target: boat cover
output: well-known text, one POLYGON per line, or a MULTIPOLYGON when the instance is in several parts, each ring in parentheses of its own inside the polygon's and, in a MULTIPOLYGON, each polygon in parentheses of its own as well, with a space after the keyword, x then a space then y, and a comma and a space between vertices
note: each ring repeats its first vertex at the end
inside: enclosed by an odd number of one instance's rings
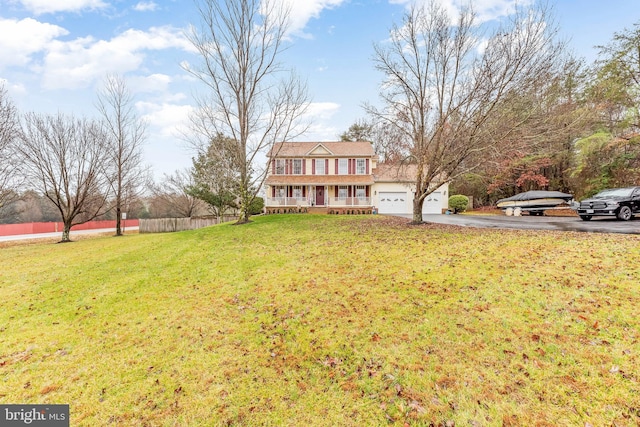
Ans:
POLYGON ((533 191, 529 191, 517 194, 508 198, 500 199, 495 203, 498 204, 503 202, 514 201, 524 201, 540 199, 562 199, 568 201, 572 200, 574 197, 570 194, 564 193, 557 191, 549 191, 535 190, 533 191))

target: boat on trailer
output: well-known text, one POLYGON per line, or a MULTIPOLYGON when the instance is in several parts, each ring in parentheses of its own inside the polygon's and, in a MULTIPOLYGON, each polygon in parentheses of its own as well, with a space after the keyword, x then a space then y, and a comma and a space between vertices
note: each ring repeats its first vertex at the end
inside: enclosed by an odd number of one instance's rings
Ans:
POLYGON ((573 195, 557 191, 550 191, 534 190, 520 193, 508 198, 501 199, 496 202, 498 208, 505 210, 507 215, 518 215, 524 211, 528 211, 530 215, 543 215, 545 210, 570 208, 573 204, 573 195))

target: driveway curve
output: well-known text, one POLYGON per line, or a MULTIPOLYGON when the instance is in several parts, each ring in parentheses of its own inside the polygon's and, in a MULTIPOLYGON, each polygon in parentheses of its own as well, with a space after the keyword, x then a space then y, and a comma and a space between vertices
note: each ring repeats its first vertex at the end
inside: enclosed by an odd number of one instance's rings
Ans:
POLYGON ((485 228, 532 230, 547 230, 604 233, 640 234, 640 218, 634 218, 629 221, 619 221, 615 219, 606 217, 602 218, 595 218, 590 221, 584 221, 577 217, 528 216, 512 217, 496 215, 432 215, 422 215, 425 222, 472 227, 485 228))

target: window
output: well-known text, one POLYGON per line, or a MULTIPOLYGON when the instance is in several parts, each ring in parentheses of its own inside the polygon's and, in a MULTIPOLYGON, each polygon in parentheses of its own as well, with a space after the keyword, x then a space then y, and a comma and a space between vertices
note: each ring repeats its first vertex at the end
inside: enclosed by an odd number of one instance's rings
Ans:
POLYGON ((276 197, 282 198, 286 197, 286 191, 285 187, 279 186, 280 187, 275 187, 276 192, 275 190, 276 197))
POLYGON ((362 174, 362 175, 366 173, 366 159, 356 159, 356 174, 362 174))
POLYGON ((294 159, 293 162, 293 171, 292 173, 296 175, 301 175, 302 173, 302 159, 294 159))
POLYGON ((339 186, 338 191, 338 199, 341 200, 346 200, 348 195, 348 187, 346 186, 339 186))
POLYGON ((294 198, 299 199, 303 197, 302 194, 302 187, 300 186, 294 186, 293 189, 293 193, 292 193, 294 198))
POLYGON ((326 174, 325 167, 325 159, 315 159, 315 173, 318 175, 324 175, 326 174))
POLYGON ((338 164, 338 174, 343 175, 347 175, 348 173, 348 159, 339 159, 338 164))
POLYGON ((356 186, 356 198, 361 199, 365 199, 366 197, 366 191, 365 186, 356 186))
POLYGON ((285 160, 283 159, 276 159, 275 162, 276 167, 275 168, 275 174, 280 175, 286 174, 285 173, 285 160))

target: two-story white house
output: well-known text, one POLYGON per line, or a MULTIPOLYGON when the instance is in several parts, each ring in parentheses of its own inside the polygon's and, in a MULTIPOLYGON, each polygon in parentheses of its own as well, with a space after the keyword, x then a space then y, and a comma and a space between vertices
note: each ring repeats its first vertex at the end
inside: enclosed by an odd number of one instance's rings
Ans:
MULTIPOLYGON (((408 215, 412 213, 412 202, 413 198, 411 168, 380 164, 371 143, 365 141, 353 142, 289 142, 276 144, 268 154, 269 169, 265 184, 266 197, 265 208, 267 212, 285 212, 302 208, 323 212, 336 212, 355 211, 359 213, 372 212, 374 208, 380 213, 408 215)), ((432 197, 428 198, 423 209, 423 213, 440 213, 448 207, 447 187, 446 183, 435 194, 437 201, 432 197)))

